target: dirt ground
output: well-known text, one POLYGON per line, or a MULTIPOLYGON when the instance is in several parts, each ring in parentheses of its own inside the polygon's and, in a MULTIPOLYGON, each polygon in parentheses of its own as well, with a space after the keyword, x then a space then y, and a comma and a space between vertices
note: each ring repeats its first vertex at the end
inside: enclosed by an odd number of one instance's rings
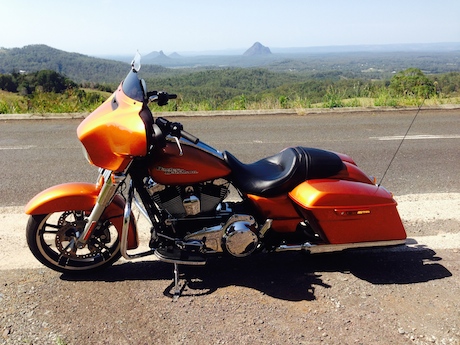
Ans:
POLYGON ((304 344, 460 344, 460 225, 460 194, 410 195, 397 197, 400 212, 410 238, 406 246, 383 249, 370 249, 348 252, 314 255, 297 253, 261 254, 243 259, 213 258, 203 267, 181 267, 182 295, 175 303, 171 298, 173 266, 157 261, 121 262, 98 274, 74 277, 60 274, 43 267, 31 256, 25 243, 24 229, 27 219, 20 208, 1 208, 2 225, 0 229, 0 344, 304 344))

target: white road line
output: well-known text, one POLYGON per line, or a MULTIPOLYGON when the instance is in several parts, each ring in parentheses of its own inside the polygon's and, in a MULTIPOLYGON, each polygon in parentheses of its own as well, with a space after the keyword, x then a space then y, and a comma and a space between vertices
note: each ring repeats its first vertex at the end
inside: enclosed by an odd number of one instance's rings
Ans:
MULTIPOLYGON (((443 139, 460 139, 460 135, 409 135, 405 137, 405 139, 406 140, 424 140, 443 139)), ((402 136, 383 136, 381 137, 369 137, 369 139, 374 140, 385 141, 398 140, 402 140, 404 137, 402 136)))
POLYGON ((36 145, 25 145, 21 146, 0 146, 0 150, 24 150, 36 147, 36 145))
MULTIPOLYGON (((406 246, 384 249, 401 251, 408 250, 422 250, 426 248, 434 250, 445 249, 460 250, 460 233, 454 230, 454 233, 447 233, 449 229, 444 229, 446 233, 442 232, 442 228, 435 227, 439 222, 448 221, 460 222, 460 193, 432 193, 430 194, 415 194, 396 196, 399 212, 403 221, 418 224, 424 223, 433 227, 435 234, 428 236, 409 236, 406 242, 406 246)), ((26 244, 25 231, 28 217, 24 212, 24 207, 0 207, 0 270, 31 268, 39 268, 44 267, 32 255, 26 244)), ((149 226, 141 216, 139 224, 139 235, 142 243, 148 243, 149 235, 149 226)))

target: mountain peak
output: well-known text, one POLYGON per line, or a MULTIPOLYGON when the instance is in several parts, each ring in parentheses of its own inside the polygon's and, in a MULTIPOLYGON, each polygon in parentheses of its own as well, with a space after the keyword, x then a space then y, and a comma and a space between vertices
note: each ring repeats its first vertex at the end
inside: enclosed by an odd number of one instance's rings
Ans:
POLYGON ((253 56, 270 55, 272 54, 269 48, 263 45, 259 42, 255 42, 249 49, 245 51, 243 55, 246 56, 253 56))

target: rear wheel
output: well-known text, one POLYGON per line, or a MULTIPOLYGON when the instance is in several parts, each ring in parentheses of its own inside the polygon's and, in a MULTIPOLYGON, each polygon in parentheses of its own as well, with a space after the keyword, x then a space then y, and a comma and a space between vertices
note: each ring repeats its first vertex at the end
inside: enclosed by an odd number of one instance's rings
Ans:
POLYGON ((33 254, 41 263, 54 270, 61 272, 69 273, 81 271, 91 271, 107 267, 111 265, 120 258, 120 241, 118 233, 116 229, 109 220, 102 217, 93 232, 91 237, 84 246, 77 245, 77 240, 85 228, 85 212, 81 211, 67 211, 40 215, 34 215, 30 217, 27 225, 26 234, 27 242, 30 249, 33 254))

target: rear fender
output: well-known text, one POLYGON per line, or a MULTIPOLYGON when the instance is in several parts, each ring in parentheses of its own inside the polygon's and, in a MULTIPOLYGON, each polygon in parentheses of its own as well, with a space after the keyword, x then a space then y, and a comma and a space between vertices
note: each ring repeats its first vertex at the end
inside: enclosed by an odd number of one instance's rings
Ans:
MULTIPOLYGON (((95 205, 100 189, 95 184, 85 183, 66 183, 51 187, 41 192, 29 201, 25 208, 25 213, 29 215, 36 215, 67 211, 68 210, 80 210, 90 212, 95 205)), ((104 210, 103 217, 110 219, 111 223, 116 227, 120 237, 122 229, 125 201, 120 195, 116 195, 110 205, 104 210)), ((131 212, 128 234, 128 249, 134 249, 138 247, 138 236, 136 223, 133 215, 131 212)))

